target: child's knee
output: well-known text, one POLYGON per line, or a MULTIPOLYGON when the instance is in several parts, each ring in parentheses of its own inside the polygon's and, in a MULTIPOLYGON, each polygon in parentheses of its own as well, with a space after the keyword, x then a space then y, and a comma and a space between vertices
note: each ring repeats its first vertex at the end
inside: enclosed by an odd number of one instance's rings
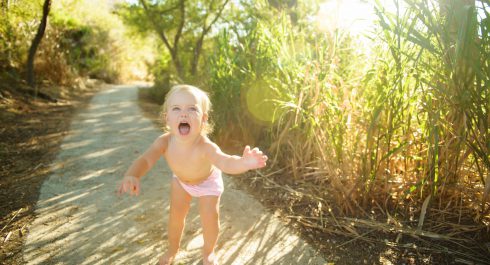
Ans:
POLYGON ((171 203, 170 210, 170 215, 178 218, 181 219, 185 218, 190 208, 190 203, 180 201, 180 202, 171 203))
POLYGON ((170 210, 171 213, 182 214, 186 215, 188 212, 190 208, 190 204, 182 203, 177 204, 171 205, 170 210))
POLYGON ((210 207, 208 208, 201 209, 200 214, 202 219, 208 220, 212 220, 215 221, 219 220, 219 210, 218 210, 215 208, 210 207))

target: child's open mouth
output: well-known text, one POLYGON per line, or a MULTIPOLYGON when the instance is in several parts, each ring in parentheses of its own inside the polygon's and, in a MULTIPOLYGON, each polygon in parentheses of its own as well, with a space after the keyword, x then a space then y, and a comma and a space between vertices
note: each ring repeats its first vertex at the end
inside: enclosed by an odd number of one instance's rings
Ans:
POLYGON ((180 123, 179 122, 178 130, 179 128, 179 132, 181 135, 185 135, 189 134, 190 130, 190 125, 188 123, 184 122, 180 123))

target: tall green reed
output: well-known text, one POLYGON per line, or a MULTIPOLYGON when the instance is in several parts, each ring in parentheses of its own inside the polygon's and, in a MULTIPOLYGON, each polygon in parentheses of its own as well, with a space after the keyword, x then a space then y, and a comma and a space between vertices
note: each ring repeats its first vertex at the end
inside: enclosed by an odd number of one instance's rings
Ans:
POLYGON ((408 8, 404 15, 390 14, 383 10, 381 3, 377 1, 378 15, 384 36, 384 42, 391 47, 402 47, 395 50, 399 53, 392 52, 391 60, 398 62, 400 53, 410 67, 410 72, 402 79, 415 85, 411 88, 413 95, 417 95, 414 103, 421 107, 415 112, 409 113, 417 117, 414 127, 422 129, 422 135, 405 148, 414 149, 423 157, 419 165, 420 169, 416 184, 411 187, 410 192, 418 190, 420 197, 436 196, 440 208, 445 207, 450 203, 466 202, 476 199, 466 197, 482 197, 478 191, 471 195, 459 192, 471 181, 478 186, 484 183, 483 176, 488 175, 488 145, 481 144, 489 141, 488 116, 488 72, 480 71, 488 62, 489 57, 484 47, 488 46, 488 37, 478 36, 478 28, 482 32, 487 28, 482 21, 478 21, 475 6, 466 4, 462 1, 406 1, 408 8), (454 198, 452 202, 441 198, 454 198), (399 46, 400 42, 405 44, 406 48, 399 46), (480 181, 474 179, 479 175, 480 181))

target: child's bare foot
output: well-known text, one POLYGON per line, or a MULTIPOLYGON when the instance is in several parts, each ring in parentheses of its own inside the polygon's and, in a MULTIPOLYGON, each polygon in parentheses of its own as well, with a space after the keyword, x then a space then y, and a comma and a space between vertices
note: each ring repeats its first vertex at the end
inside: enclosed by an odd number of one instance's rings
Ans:
POLYGON ((172 264, 175 257, 177 253, 171 253, 168 251, 161 257, 160 257, 159 261, 159 265, 170 265, 172 264))
POLYGON ((203 256, 203 265, 218 265, 216 256, 215 256, 214 252, 211 252, 211 253, 207 255, 205 253, 203 256))

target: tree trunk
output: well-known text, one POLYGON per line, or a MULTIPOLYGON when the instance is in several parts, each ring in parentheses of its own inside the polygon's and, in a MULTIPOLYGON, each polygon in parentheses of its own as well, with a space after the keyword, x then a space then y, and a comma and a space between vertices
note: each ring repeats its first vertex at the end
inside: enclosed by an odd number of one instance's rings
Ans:
POLYGON ((37 89, 35 85, 34 66, 34 61, 36 52, 39 45, 44 35, 47 24, 47 20, 50 10, 51 0, 45 0, 43 7, 43 12, 42 19, 37 32, 32 42, 29 52, 27 63, 27 79, 28 85, 32 88, 36 88, 35 90, 37 95, 37 89))
POLYGON ((191 71, 191 75, 196 76, 197 74, 197 68, 199 61, 199 59, 201 52, 204 39, 204 34, 202 34, 198 40, 195 47, 193 57, 191 71))

